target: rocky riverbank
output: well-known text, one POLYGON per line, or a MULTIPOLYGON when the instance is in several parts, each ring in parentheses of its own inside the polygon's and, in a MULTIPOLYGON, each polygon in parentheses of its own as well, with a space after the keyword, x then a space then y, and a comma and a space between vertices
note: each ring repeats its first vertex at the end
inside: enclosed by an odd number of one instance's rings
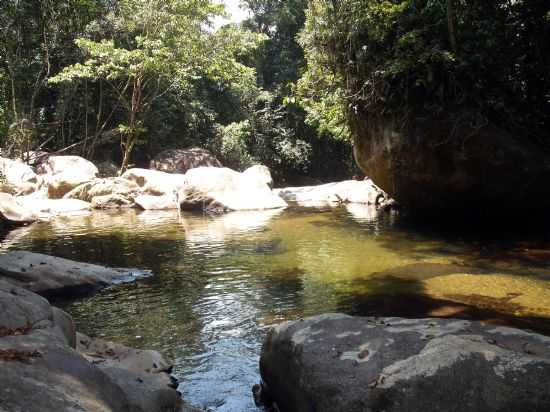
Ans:
POLYGON ((188 168, 183 167, 179 157, 172 162, 153 162, 152 165, 168 171, 133 168, 126 171, 120 176, 99 177, 99 169, 92 162, 77 156, 46 156, 34 168, 18 160, 0 158, 0 175, 4 177, 4 182, 0 188, 0 223, 18 225, 51 218, 60 215, 87 213, 92 209, 116 209, 132 207, 147 210, 173 209, 196 210, 215 213, 232 211, 282 209, 288 206, 288 202, 302 206, 330 206, 359 203, 380 207, 392 204, 389 196, 371 181, 347 181, 316 186, 272 190, 273 182, 269 169, 262 165, 255 165, 241 173, 222 166, 207 157, 194 157, 188 168), (164 167, 172 163, 181 165, 177 167, 164 167))
POLYGON ((548 390, 550 379, 550 338, 522 330, 454 319, 419 319, 354 317, 341 314, 327 314, 285 323, 273 328, 264 341, 260 363, 263 389, 256 388, 256 395, 282 412, 305 411, 327 412, 384 411, 388 412, 463 411, 524 411, 539 412, 550 410, 550 396, 548 390))
POLYGON ((177 382, 170 376, 171 365, 156 351, 134 349, 118 344, 90 338, 77 332, 71 316, 57 307, 53 306, 45 298, 30 290, 45 294, 58 294, 76 290, 88 292, 115 282, 136 278, 125 270, 113 269, 27 252, 11 252, 0 257, 0 409, 8 411, 114 411, 128 412, 199 411, 186 405, 176 390, 177 382))

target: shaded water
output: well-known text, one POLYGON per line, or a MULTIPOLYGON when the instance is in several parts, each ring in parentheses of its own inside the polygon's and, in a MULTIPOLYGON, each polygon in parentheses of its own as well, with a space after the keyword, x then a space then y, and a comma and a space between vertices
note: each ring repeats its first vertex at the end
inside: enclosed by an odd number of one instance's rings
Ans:
POLYGON ((250 386, 259 381, 258 362, 261 342, 268 326, 288 319, 334 311, 365 315, 452 316, 476 318, 550 331, 550 243, 545 239, 502 238, 502 233, 484 237, 468 235, 469 230, 450 235, 404 225, 396 215, 377 216, 373 209, 350 204, 347 208, 321 211, 298 209, 262 212, 237 212, 215 217, 187 214, 179 218, 177 212, 100 212, 38 224, 11 232, 2 244, 4 249, 25 249, 73 259, 113 266, 139 267, 153 271, 153 277, 109 288, 96 295, 64 304, 82 332, 137 347, 157 349, 175 362, 174 374, 181 381, 180 389, 191 403, 216 411, 256 411, 250 395, 250 386))

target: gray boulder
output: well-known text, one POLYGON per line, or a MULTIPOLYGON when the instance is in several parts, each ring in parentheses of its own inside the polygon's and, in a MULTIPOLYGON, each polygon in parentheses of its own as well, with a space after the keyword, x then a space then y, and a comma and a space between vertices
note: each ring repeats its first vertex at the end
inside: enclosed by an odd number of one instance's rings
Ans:
POLYGON ((82 184, 92 180, 97 176, 98 170, 96 166, 88 160, 78 156, 50 156, 47 160, 38 167, 38 171, 42 174, 48 190, 48 197, 55 199, 61 198, 67 193, 76 187, 82 184))
POLYGON ((165 195, 159 196, 145 195, 141 195, 137 197, 136 196, 135 201, 136 205, 145 210, 165 210, 178 209, 178 204, 176 195, 165 195))
POLYGON ((264 176, 259 176, 255 173, 246 174, 237 172, 228 168, 200 167, 188 171, 185 176, 184 186, 178 193, 178 200, 182 209, 189 210, 226 211, 259 210, 283 208, 287 206, 286 202, 275 194, 266 183, 264 176))
POLYGON ((141 350, 114 343, 88 337, 78 332, 77 337, 77 351, 83 355, 89 362, 93 363, 111 379, 123 389, 129 401, 135 408, 150 412, 159 412, 171 410, 182 401, 175 389, 177 383, 170 375, 171 367, 158 352, 150 350, 141 350))
POLYGON ((59 309, 51 306, 45 299, 31 292, 14 286, 0 279, 0 411, 22 411, 45 412, 58 411, 91 412, 156 412, 181 410, 182 401, 169 375, 169 366, 158 352, 138 350, 107 342, 96 341, 79 334, 78 339, 70 316, 59 309))
POLYGON ((5 188, 3 191, 7 190, 13 194, 26 194, 31 193, 39 187, 40 183, 40 179, 34 172, 30 166, 19 160, 14 160, 6 158, 0 157, 0 176, 1 174, 5 180, 4 184, 5 188))
POLYGON ((172 195, 176 192, 183 186, 185 177, 183 174, 172 174, 154 170, 137 168, 133 168, 126 171, 121 177, 137 184, 143 194, 158 195, 172 195))
POLYGON ((550 338, 515 329, 453 319, 416 319, 355 317, 339 314, 328 314, 282 324, 274 328, 265 339, 260 362, 264 399, 272 398, 281 411, 352 412, 358 411, 385 412, 465 411, 474 412, 510 411, 537 412, 550 410, 550 338))
POLYGON ((24 251, 15 251, 0 255, 0 278, 12 284, 46 296, 52 296, 62 294, 76 295, 89 293, 115 283, 131 281, 137 277, 150 275, 148 271, 124 268, 112 268, 91 264, 78 262, 62 258, 24 251))
POLYGON ((389 196, 382 190, 370 179, 361 181, 351 180, 314 186, 290 187, 275 190, 273 191, 286 201, 297 203, 302 206, 331 206, 342 204, 354 204, 354 203, 378 206, 383 204, 389 200, 389 196))
POLYGON ((189 148, 187 149, 174 149, 162 151, 153 158, 150 163, 150 168, 169 173, 178 173, 183 174, 192 168, 203 167, 223 167, 220 161, 206 149, 198 148, 189 148))
POLYGON ((117 177, 113 177, 111 178, 97 178, 76 187, 65 195, 64 198, 69 199, 77 199, 89 202, 92 202, 93 198, 97 196, 114 195, 121 195, 132 201, 141 188, 134 182, 126 179, 117 177))
POLYGON ((38 219, 38 216, 31 210, 18 203, 16 198, 10 194, 0 192, 0 223, 14 224, 16 225, 32 223, 38 219))

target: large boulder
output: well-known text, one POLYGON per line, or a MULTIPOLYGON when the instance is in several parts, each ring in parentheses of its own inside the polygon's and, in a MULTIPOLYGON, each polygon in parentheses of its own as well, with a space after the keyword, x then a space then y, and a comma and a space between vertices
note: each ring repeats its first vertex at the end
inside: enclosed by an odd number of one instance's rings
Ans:
POLYGON ((357 165, 403 207, 413 214, 445 218, 450 214, 488 218, 533 216, 537 212, 545 216, 550 206, 550 157, 547 152, 531 142, 527 136, 512 136, 507 132, 490 124, 473 129, 468 122, 455 120, 415 119, 412 125, 404 130, 400 121, 382 118, 366 120, 359 118, 352 125, 355 134, 354 153, 357 165))
POLYGON ((287 206, 286 202, 272 191, 263 178, 259 178, 256 174, 246 174, 237 172, 227 168, 199 167, 188 171, 185 176, 185 185, 178 193, 178 200, 182 209, 187 210, 198 210, 219 211, 258 210, 282 208, 287 206))
POLYGON ((6 158, 0 157, 0 176, 4 177, 3 185, 6 187, 1 191, 8 191, 13 194, 27 194, 31 193, 37 189, 41 180, 34 172, 30 166, 19 160, 14 160, 6 158))
POLYGON ((142 192, 151 195, 172 195, 178 191, 184 184, 185 175, 181 174, 171 174, 155 170, 135 168, 133 168, 126 171, 121 177, 137 184, 142 192))
POLYGON ((98 169, 93 163, 79 156, 61 156, 50 156, 39 166, 37 170, 39 174, 46 174, 55 175, 65 173, 70 173, 90 176, 92 178, 98 174, 98 169))
POLYGON ((131 268, 112 268, 86 263, 79 262, 52 256, 24 251, 13 251, 0 255, 0 278, 15 285, 46 296, 86 294, 112 284, 131 281, 139 277, 150 275, 150 272, 131 268))
POLYGON ((484 325, 480 323, 453 319, 420 319, 351 317, 341 314, 328 314, 281 324, 268 333, 263 345, 260 366, 263 383, 262 398, 275 401, 281 412, 305 411, 328 412, 383 412, 467 411, 474 412, 516 411, 535 412, 550 410, 550 393, 547 386, 550 381, 550 338, 516 329, 484 325))
POLYGON ((72 199, 54 199, 42 198, 32 195, 27 196, 18 197, 17 202, 23 207, 31 211, 36 215, 42 218, 47 218, 59 215, 67 215, 69 214, 86 212, 91 209, 91 204, 82 200, 72 199))
POLYGON ((0 192, 0 223, 9 224, 24 224, 31 223, 37 220, 38 216, 30 209, 18 203, 16 198, 10 194, 0 192))
POLYGON ((271 188, 273 187, 273 179, 270 171, 268 167, 264 165, 254 165, 243 171, 243 175, 264 183, 271 188))
POLYGON ((83 158, 78 156, 50 156, 47 160, 38 167, 39 173, 44 174, 44 180, 48 189, 48 197, 54 199, 62 198, 67 193, 78 186, 94 179, 98 173, 98 169, 94 164, 83 158))
POLYGON ((176 389, 176 381, 169 375, 173 367, 156 351, 135 349, 119 344, 91 338, 77 332, 77 351, 83 355, 89 362, 93 363, 113 381, 123 389, 130 403, 136 408, 150 412, 161 412, 171 410, 182 401, 176 389))
POLYGON ((96 196, 92 198, 91 207, 94 209, 117 209, 133 207, 135 204, 133 200, 122 195, 118 194, 109 194, 107 195, 96 196))
POLYGON ((63 411, 100 412, 156 412, 180 410, 182 402, 168 373, 170 368, 165 360, 156 351, 142 351, 106 342, 94 341, 82 335, 77 336, 72 320, 68 314, 50 305, 47 300, 31 292, 14 286, 0 279, 0 411, 33 411, 40 412, 63 411))
POLYGON ((150 168, 161 171, 171 173, 178 173, 185 174, 188 170, 199 167, 223 167, 220 161, 206 149, 198 148, 189 148, 187 149, 172 149, 163 151, 155 156, 150 163, 150 168))
POLYGON ((389 196, 375 184, 371 179, 361 181, 351 180, 314 186, 296 187, 291 187, 273 190, 286 201, 295 202, 303 206, 318 206, 335 205, 351 203, 380 206, 389 200, 389 196))
POLYGON ((163 210, 178 209, 179 205, 178 204, 177 197, 173 194, 171 195, 154 196, 150 195, 141 195, 135 198, 135 204, 141 208, 145 210, 163 210))
POLYGON ((117 195, 125 198, 132 203, 133 199, 137 196, 141 189, 139 185, 134 181, 119 177, 112 177, 110 178, 97 178, 76 187, 65 195, 64 198, 71 199, 78 199, 89 202, 92 202, 95 197, 110 195, 117 195))

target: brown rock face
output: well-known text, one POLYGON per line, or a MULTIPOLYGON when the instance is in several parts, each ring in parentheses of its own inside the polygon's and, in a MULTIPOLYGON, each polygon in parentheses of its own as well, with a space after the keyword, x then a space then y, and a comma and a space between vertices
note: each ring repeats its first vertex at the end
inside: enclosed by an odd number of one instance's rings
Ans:
POLYGON ((417 120, 413 126, 404 131, 392 119, 373 119, 368 122, 356 120, 353 126, 355 134, 354 153, 357 163, 364 172, 408 210, 414 213, 434 216, 448 212, 467 215, 508 217, 547 210, 550 205, 550 187, 547 183, 550 177, 550 157, 522 136, 513 136, 491 124, 475 129, 471 127, 459 126, 449 121, 417 120))
POLYGON ((189 169, 206 166, 215 167, 223 167, 219 160, 206 149, 198 148, 190 148, 188 149, 178 149, 166 150, 160 153, 151 161, 150 168, 169 173, 186 173, 189 169))

